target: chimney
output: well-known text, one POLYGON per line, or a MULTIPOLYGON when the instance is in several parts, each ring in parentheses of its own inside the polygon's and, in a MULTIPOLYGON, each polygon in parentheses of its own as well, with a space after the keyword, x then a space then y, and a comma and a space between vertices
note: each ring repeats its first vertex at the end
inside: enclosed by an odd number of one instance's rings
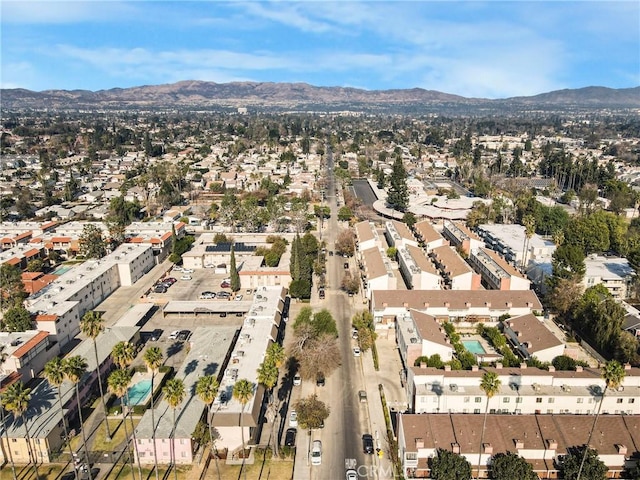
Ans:
POLYGON ((521 337, 522 336, 522 332, 521 331, 517 331, 516 333, 517 337, 521 337))
POLYGON ((469 302, 465 302, 465 306, 466 308, 470 308, 471 307, 471 303, 469 302))
POLYGON ((450 306, 450 302, 444 302, 444 306, 447 308, 451 307, 450 306))
POLYGON ((498 362, 495 364, 495 368, 499 370, 503 368, 503 364, 501 362, 498 362))
POLYGON ((408 308, 409 306, 407 302, 403 302, 403 307, 408 308))
POLYGON ((423 369, 427 367, 427 363, 425 362, 420 362, 420 368, 424 368, 423 369))
POLYGON ((424 302, 424 308, 428 308, 429 306, 429 302, 424 302))
POLYGON ((526 302, 526 307, 528 308, 532 308, 533 306, 534 305, 530 302, 526 302))
POLYGON ((583 372, 583 367, 580 365, 576 365, 576 370, 574 371, 579 372, 583 372))
POLYGON ((483 447, 485 455, 486 454, 492 454, 493 452, 493 448, 491 444, 492 443, 483 443, 483 447))
POLYGON ((460 445, 456 442, 455 442, 451 444, 452 448, 452 452, 456 454, 460 454, 460 445))
POLYGON ((616 447, 620 455, 626 455, 627 453, 627 448, 625 445, 621 444, 617 444, 616 447))
POLYGON ((383 302, 382 305, 383 309, 384 308, 388 307, 388 303, 387 302, 383 302))
POLYGON ((525 362, 521 362, 523 363, 520 363, 520 369, 525 369, 527 368, 527 364, 525 362))
POLYGON ((515 448, 518 449, 523 449, 524 447, 524 443, 522 440, 518 439, 514 439, 515 448))
POLYGON ((548 449, 551 450, 557 450, 558 446, 558 444, 556 440, 554 439, 548 439, 548 449))
POLYGON ((472 369, 470 369, 474 372, 477 372, 479 369, 478 365, 472 365, 472 369))
POLYGON ((506 307, 508 308, 512 308, 512 302, 506 302, 506 307))
POLYGON ((423 438, 419 437, 421 438, 416 438, 415 441, 416 448, 419 449, 424 448, 424 443, 423 438))
POLYGON ((491 302, 485 302, 485 306, 488 308, 492 307, 491 306, 491 302))
POLYGON ((553 365, 549 365, 548 367, 548 371, 550 372, 554 372, 556 371, 554 366, 553 365))
POLYGON ((444 371, 446 372, 450 372, 451 370, 451 365, 448 364, 444 366, 444 371))
POLYGON ((624 366, 624 370, 631 370, 631 364, 629 363, 625 363, 624 366))

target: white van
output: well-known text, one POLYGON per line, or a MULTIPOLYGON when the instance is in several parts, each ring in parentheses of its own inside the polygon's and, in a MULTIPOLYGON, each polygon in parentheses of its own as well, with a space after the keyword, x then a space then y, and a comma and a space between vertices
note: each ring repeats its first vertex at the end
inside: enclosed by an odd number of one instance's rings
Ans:
POLYGON ((311 454, 311 464, 314 465, 321 465, 322 457, 322 448, 321 441, 319 440, 315 440, 312 445, 311 454))

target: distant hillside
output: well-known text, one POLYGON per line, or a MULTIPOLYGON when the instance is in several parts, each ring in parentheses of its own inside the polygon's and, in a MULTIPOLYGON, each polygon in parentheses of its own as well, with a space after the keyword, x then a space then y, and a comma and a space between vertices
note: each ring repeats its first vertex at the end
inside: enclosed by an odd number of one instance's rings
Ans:
POLYGON ((538 107, 607 108, 640 108, 640 87, 625 89, 613 89, 602 87, 592 87, 570 90, 563 90, 527 97, 516 97, 498 100, 469 98, 421 88, 371 91, 353 88, 337 87, 318 87, 303 83, 239 82, 221 84, 201 81, 183 81, 172 84, 103 90, 94 92, 85 90, 52 90, 37 92, 21 89, 2 89, 0 93, 4 109, 40 109, 151 108, 176 108, 181 109, 254 107, 258 108, 330 110, 344 109, 416 111, 421 109, 430 110, 441 108, 473 110, 478 109, 513 109, 538 107))

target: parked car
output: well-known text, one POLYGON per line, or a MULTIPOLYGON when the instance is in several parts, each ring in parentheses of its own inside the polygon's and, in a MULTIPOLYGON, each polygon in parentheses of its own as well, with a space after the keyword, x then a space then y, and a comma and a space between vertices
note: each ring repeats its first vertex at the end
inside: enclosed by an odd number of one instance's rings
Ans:
POLYGON ((187 341, 189 338, 191 334, 191 331, 189 330, 181 330, 178 335, 177 339, 180 341, 187 341))
POLYGON ((215 299, 216 297, 216 293, 214 292, 209 291, 205 291, 201 293, 199 298, 202 299, 215 299))
POLYGON ((295 447, 295 443, 296 439, 297 431, 295 428, 290 428, 286 430, 285 439, 285 443, 284 441, 285 446, 291 447, 295 447))
POLYGON ((374 445, 373 438, 371 434, 365 434, 362 436, 363 448, 363 452, 366 454, 373 454, 374 452, 374 445))
POLYGON ((360 390, 358 393, 359 401, 362 403, 366 403, 367 401, 367 395, 365 390, 360 390))
POLYGON ((348 469, 346 472, 346 480, 357 480, 358 478, 357 471, 354 469, 348 469))
POLYGON ((223 291, 221 291, 216 293, 216 297, 220 299, 226 299, 230 298, 231 294, 229 292, 223 291))
POLYGON ((231 288, 230 283, 226 282, 222 282, 220 285, 221 288, 231 288))
POLYGON ((162 281, 164 282, 162 283, 167 283, 171 285, 177 282, 177 279, 174 277, 168 277, 162 281))
POLYGON ((182 275, 180 278, 180 280, 188 281, 192 280, 192 276, 190 275, 182 275))
POLYGON ((325 291, 324 289, 320 289, 319 292, 319 297, 320 299, 324 299, 325 297, 325 291))
POLYGON ((343 269, 347 269, 349 268, 349 264, 348 262, 344 262, 343 267, 345 268, 343 269))
POLYGON ((163 330, 161 329, 155 329, 151 334, 151 338, 150 336, 151 341, 158 341, 160 338, 163 332, 163 330))
POLYGON ((321 465, 322 461, 322 445, 320 440, 314 440, 312 445, 311 454, 311 464, 314 465, 321 465))
POLYGON ((179 330, 176 330, 171 332, 168 338, 171 340, 175 340, 177 339, 180 332, 179 330))
POLYGON ((354 357, 359 357, 361 355, 361 351, 359 347, 355 347, 354 349, 353 347, 353 353, 354 357))
POLYGON ((192 269, 187 269, 183 268, 182 271, 183 273, 188 274, 194 273, 194 270, 192 269))
POLYGON ((296 373, 294 376, 293 380, 293 384, 294 386, 298 386, 301 385, 301 378, 300 374, 296 373))
POLYGON ((241 301, 243 299, 243 295, 241 293, 240 295, 236 295, 235 300, 236 301, 241 301))
POLYGON ((289 420, 289 426, 294 428, 298 426, 298 420, 297 413, 295 410, 291 410, 289 420))
POLYGON ((168 289, 166 285, 162 284, 158 284, 160 285, 156 285, 153 290, 154 293, 166 293, 168 289))
POLYGON ((316 377, 316 385, 319 386, 325 386, 325 377, 323 373, 321 372, 319 372, 316 377))

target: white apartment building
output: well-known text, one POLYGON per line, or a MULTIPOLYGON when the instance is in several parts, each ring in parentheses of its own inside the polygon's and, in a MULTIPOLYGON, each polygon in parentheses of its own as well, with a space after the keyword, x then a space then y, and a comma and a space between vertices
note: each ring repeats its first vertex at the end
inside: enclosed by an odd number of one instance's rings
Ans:
POLYGON ((414 225, 415 237, 422 243, 425 250, 428 253, 435 248, 440 247, 444 245, 448 245, 448 243, 440 233, 435 228, 429 220, 418 222, 414 225))
POLYGON ((363 270, 363 274, 364 296, 370 299, 373 290, 386 289, 394 290, 397 286, 397 278, 391 266, 391 262, 384 252, 377 247, 373 247, 365 250, 359 250, 358 254, 363 270))
POLYGON ((439 272, 443 280, 443 288, 451 290, 477 290, 481 289, 481 276, 475 272, 467 262, 463 260, 453 247, 447 245, 443 245, 432 249, 429 254, 439 272))
POLYGON ((487 288, 501 290, 527 290, 531 288, 531 281, 527 278, 518 272, 515 268, 493 251, 482 247, 471 251, 469 258, 469 262, 481 276, 483 281, 487 288))
POLYGON ((396 339, 404 365, 412 366, 418 357, 425 356, 431 356, 438 354, 444 363, 453 359, 454 350, 444 330, 438 322, 430 315, 414 310, 410 310, 406 315, 397 318, 396 323, 396 339))
POLYGON ((376 247, 377 248, 383 248, 384 246, 382 240, 379 236, 374 224, 368 221, 364 221, 356 224, 354 226, 358 248, 360 252, 376 247))
POLYGON ((442 279, 434 265, 421 248, 410 244, 406 244, 398 248, 397 252, 398 264, 402 275, 408 288, 420 290, 437 290, 441 289, 442 279))
POLYGON ((418 246, 418 242, 413 234, 406 224, 395 220, 390 220, 385 222, 385 236, 389 246, 399 248, 408 245, 418 246))

